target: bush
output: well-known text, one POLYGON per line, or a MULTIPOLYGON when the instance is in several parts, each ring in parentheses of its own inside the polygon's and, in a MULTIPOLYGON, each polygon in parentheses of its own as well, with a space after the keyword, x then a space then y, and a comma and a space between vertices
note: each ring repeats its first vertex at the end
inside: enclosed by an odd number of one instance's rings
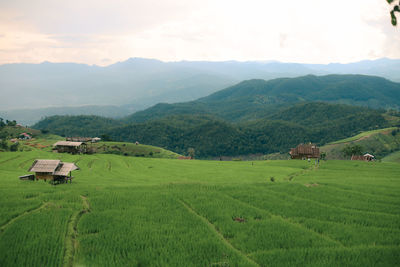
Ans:
POLYGON ((19 145, 19 143, 17 142, 13 144, 10 146, 10 151, 14 151, 12 152, 18 151, 19 145))
POLYGON ((0 141, 0 149, 8 150, 8 145, 6 140, 4 139, 0 141))

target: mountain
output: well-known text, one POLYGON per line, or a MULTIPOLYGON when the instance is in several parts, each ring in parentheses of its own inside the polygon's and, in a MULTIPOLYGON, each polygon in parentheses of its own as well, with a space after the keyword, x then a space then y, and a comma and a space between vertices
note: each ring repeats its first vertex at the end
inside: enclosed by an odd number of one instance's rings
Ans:
POLYGON ((208 71, 202 71, 197 69, 154 60, 142 59, 135 58, 105 67, 91 66, 82 64, 66 63, 16 64, 0 65, 0 85, 2 98, 0 100, 0 110, 38 108, 53 106, 111 105, 127 105, 123 108, 129 108, 135 110, 142 109, 161 101, 173 102, 191 100, 204 96, 233 84, 240 80, 238 80, 208 71))
POLYGON ((91 105, 101 106, 106 105, 122 106, 132 112, 146 108, 160 102, 168 103, 188 101, 203 97, 244 80, 253 79, 262 79, 267 80, 282 77, 296 77, 311 74, 321 75, 332 74, 355 74, 378 75, 394 81, 400 81, 400 60, 383 59, 345 64, 327 64, 327 65, 253 61, 249 62, 228 61, 220 62, 194 61, 164 62, 157 60, 138 58, 133 58, 103 67, 71 63, 56 63, 44 62, 40 64, 8 64, 0 65, 0 110, 8 111, 12 109, 33 109, 47 107, 57 107, 91 105))
POLYGON ((85 136, 83 137, 92 136, 90 137, 99 136, 104 133, 107 129, 123 125, 123 123, 118 120, 91 115, 80 115, 76 116, 68 115, 62 116, 56 115, 54 116, 47 117, 35 124, 32 128, 42 130, 42 131, 54 133, 61 136, 85 136))
POLYGON ((332 75, 320 76, 309 75, 295 78, 280 78, 267 81, 263 80, 248 80, 194 101, 174 104, 159 104, 143 111, 136 112, 124 120, 132 122, 141 122, 166 116, 184 114, 210 114, 231 121, 242 121, 266 117, 277 110, 296 103, 318 101, 363 106, 373 108, 400 109, 400 84, 379 77, 359 75, 332 75))
POLYGON ((118 106, 105 106, 85 105, 87 106, 59 107, 54 107, 31 109, 16 109, 6 110, 0 111, 0 118, 12 119, 18 121, 19 124, 24 125, 32 125, 39 121, 39 120, 49 116, 60 115, 79 115, 83 114, 88 115, 95 115, 112 118, 118 118, 126 116, 132 113, 130 109, 118 106))
POLYGON ((301 103, 277 110, 265 117, 260 119, 237 122, 230 122, 211 115, 197 114, 193 115, 185 114, 155 118, 142 122, 131 123, 124 120, 112 120, 104 118, 91 116, 56 116, 47 118, 36 124, 34 128, 48 131, 61 135, 79 135, 83 136, 106 135, 117 141, 128 141, 154 145, 182 154, 186 153, 190 147, 196 150, 196 156, 202 158, 245 155, 258 153, 263 154, 278 152, 286 152, 292 147, 300 143, 311 142, 322 144, 354 135, 362 131, 386 127, 391 125, 395 121, 382 110, 374 110, 363 107, 354 107, 346 105, 321 103, 316 103, 301 103))

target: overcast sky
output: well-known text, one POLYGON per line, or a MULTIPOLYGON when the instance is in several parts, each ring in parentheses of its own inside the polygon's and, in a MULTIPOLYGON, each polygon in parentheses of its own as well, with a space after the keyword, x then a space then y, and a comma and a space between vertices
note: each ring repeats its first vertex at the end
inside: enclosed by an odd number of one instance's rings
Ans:
POLYGON ((400 27, 394 28, 390 23, 389 6, 385 0, 336 0, 332 1, 314 0, 293 1, 269 0, 127 0, 0 0, 0 64, 20 62, 38 63, 43 61, 60 62, 74 62, 101 65, 107 65, 133 57, 155 58, 165 61, 196 60, 210 60, 214 61, 229 60, 277 60, 285 62, 320 63, 340 62, 344 63, 384 57, 400 58, 400 27))

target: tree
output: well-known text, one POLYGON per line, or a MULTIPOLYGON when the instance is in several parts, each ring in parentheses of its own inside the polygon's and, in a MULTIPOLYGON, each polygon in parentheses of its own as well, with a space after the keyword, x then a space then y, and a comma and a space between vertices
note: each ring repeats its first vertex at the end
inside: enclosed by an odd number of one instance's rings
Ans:
POLYGON ((6 120, 7 126, 16 126, 17 122, 15 120, 9 121, 11 120, 6 120))
POLYGON ((8 150, 8 144, 6 140, 4 139, 3 138, 0 142, 0 149, 7 150, 8 150))
POLYGON ((12 152, 18 151, 19 145, 19 144, 20 143, 16 142, 10 146, 10 151, 14 151, 12 152))
POLYGON ((101 141, 112 141, 112 137, 111 139, 110 135, 106 134, 102 134, 101 136, 100 134, 100 138, 103 140, 101 141))
POLYGON ((363 151, 363 147, 359 145, 346 145, 342 150, 343 155, 346 157, 350 157, 354 155, 361 155, 363 151))
POLYGON ((195 149, 193 148, 188 148, 188 155, 192 158, 190 159, 194 159, 195 153, 195 149))
MULTIPOLYGON (((397 20, 395 12, 400 12, 400 0, 399 0, 398 4, 396 4, 394 5, 392 10, 390 12, 391 18, 391 22, 393 26, 396 26, 397 24, 397 20)), ((390 4, 394 4, 392 3, 395 2, 395 0, 388 0, 386 1, 390 4)))

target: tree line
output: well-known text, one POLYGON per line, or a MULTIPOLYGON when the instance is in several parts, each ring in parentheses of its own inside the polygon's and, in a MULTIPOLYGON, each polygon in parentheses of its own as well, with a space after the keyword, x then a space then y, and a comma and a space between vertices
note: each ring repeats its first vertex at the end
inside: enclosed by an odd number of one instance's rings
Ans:
POLYGON ((36 124, 34 128, 65 136, 104 136, 110 140, 136 142, 157 146, 182 154, 187 154, 190 147, 196 151, 196 157, 205 158, 224 156, 236 156, 261 153, 265 154, 277 152, 286 153, 290 148, 302 143, 312 142, 320 145, 351 136, 363 131, 386 127, 390 126, 390 122, 385 119, 383 110, 374 110, 366 108, 324 103, 307 103, 294 106, 285 111, 260 119, 236 123, 226 121, 222 119, 208 115, 175 115, 138 123, 125 123, 120 120, 109 119, 96 116, 54 116, 45 119, 36 124))

